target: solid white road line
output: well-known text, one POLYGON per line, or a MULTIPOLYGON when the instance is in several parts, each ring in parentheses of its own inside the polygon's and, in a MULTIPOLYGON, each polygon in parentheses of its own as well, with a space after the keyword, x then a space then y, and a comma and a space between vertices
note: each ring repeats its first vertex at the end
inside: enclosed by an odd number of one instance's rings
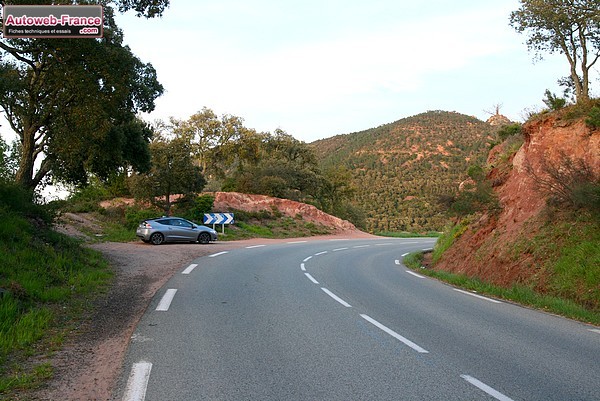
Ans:
POLYGON ((299 244, 308 242, 305 240, 301 240, 303 241, 297 241, 287 242, 287 244, 299 244))
POLYGON ((480 381, 468 375, 461 375, 460 377, 489 395, 500 401, 513 401, 512 399, 499 392, 491 387, 480 381))
POLYGON ((326 288, 322 287, 321 289, 328 295, 336 301, 346 307, 351 307, 351 305, 346 302, 342 299, 337 296, 326 288))
POLYGON ((302 262, 300 266, 302 271, 306 271, 305 264, 303 263, 302 262))
POLYGON ((314 256, 319 256, 325 254, 329 253, 327 252, 329 251, 324 251, 314 254, 314 256))
POLYGON ((306 262, 310 260, 311 258, 312 260, 312 256, 310 256, 306 257, 303 261, 304 262, 306 262))
POLYGON ((209 257, 215 257, 229 253, 226 251, 222 251, 224 252, 220 252, 210 255, 207 256, 209 257))
POLYGON ((309 280, 310 280, 315 284, 319 284, 319 283, 313 276, 308 273, 304 273, 309 280))
POLYGON ((152 367, 152 363, 143 361, 138 363, 133 364, 124 395, 122 399, 124 401, 143 401, 145 398, 147 387, 152 367))
POLYGON ((251 249, 264 247, 267 245, 253 245, 255 246, 250 246, 244 247, 247 249, 251 249))
POLYGON ((406 273, 410 274, 421 279, 424 279, 425 277, 409 270, 406 270, 406 273))
POLYGON ((428 351, 419 346, 413 342, 400 335, 374 319, 365 314, 361 314, 360 316, 377 327, 393 337, 397 339, 414 350, 420 353, 429 353, 428 351))
POLYGON ((156 311, 168 311, 168 310, 173 299, 177 291, 177 289, 168 289, 164 295, 163 296, 156 309, 156 311))
POLYGON ((493 299, 489 298, 470 292, 458 289, 454 289, 455 291, 468 295, 484 300, 491 302, 499 304, 503 302, 493 299))
POLYGON ((199 265, 195 264, 191 264, 181 273, 184 274, 189 274, 199 265))
POLYGON ((341 248, 333 249, 332 252, 336 252, 350 249, 347 247, 343 247, 341 248))
POLYGON ((600 334, 600 330, 596 329, 589 329, 589 331, 599 334, 600 334))

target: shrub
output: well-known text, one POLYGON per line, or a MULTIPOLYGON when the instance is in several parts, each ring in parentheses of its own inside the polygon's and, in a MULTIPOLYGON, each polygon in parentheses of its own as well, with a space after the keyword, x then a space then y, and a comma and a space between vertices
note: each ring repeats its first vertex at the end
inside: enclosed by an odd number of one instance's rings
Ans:
POLYGON ((538 190, 546 196, 547 200, 550 205, 564 205, 569 206, 574 209, 584 208, 593 211, 600 212, 600 176, 597 176, 591 166, 583 159, 572 159, 561 150, 557 162, 551 162, 543 160, 541 166, 541 172, 537 173, 528 163, 525 167, 528 173, 533 179, 538 190))
POLYGON ((592 107, 588 114, 588 117, 585 121, 587 126, 593 129, 597 129, 600 128, 600 108, 599 106, 595 106, 593 107, 592 107))
POLYGON ((551 110, 556 111, 561 109, 565 107, 567 102, 565 98, 561 98, 555 95, 547 89, 545 92, 545 97, 543 100, 544 104, 551 110))
POLYGON ((522 128, 521 124, 517 123, 513 123, 515 124, 510 124, 502 126, 498 131, 498 135, 501 141, 505 141, 508 138, 512 136, 521 134, 522 132, 522 128))

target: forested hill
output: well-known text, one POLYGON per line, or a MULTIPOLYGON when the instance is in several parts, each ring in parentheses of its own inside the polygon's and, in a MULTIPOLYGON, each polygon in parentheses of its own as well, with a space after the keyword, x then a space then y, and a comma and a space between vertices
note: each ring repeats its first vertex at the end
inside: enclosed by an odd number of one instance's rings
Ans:
POLYGON ((483 165, 494 137, 492 126, 476 118, 455 112, 431 111, 360 132, 336 136, 311 143, 319 158, 322 168, 343 166, 351 171, 356 192, 356 201, 367 213, 367 228, 370 232, 393 231, 410 231, 441 230, 447 221, 438 201, 440 195, 456 192, 460 183, 466 179, 468 166, 476 164, 483 165))

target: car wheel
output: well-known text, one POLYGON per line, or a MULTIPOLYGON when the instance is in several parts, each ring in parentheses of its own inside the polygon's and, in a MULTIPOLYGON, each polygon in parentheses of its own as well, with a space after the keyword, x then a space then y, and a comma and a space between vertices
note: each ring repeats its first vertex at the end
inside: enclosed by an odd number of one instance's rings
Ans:
POLYGON ((163 243, 164 241, 164 236, 160 233, 153 233, 150 238, 150 242, 154 245, 159 245, 163 243))
POLYGON ((204 232, 202 234, 201 232, 198 238, 198 242, 202 244, 208 244, 210 241, 210 236, 208 233, 204 232))

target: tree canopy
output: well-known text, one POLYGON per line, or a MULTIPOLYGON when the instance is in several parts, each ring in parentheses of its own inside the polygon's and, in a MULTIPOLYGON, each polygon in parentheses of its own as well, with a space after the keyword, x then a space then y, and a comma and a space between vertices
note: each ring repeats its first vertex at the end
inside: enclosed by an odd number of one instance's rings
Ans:
POLYGON ((565 55, 570 65, 569 77, 558 81, 564 85, 571 86, 574 90, 577 101, 584 101, 589 99, 590 70, 596 63, 600 57, 600 0, 520 0, 521 7, 510 14, 510 24, 520 33, 526 33, 528 37, 526 43, 530 51, 534 51, 537 57, 542 58, 542 54, 558 52, 565 55))
POLYGON ((85 183, 90 173, 106 178, 115 169, 129 167, 142 170, 149 168, 149 154, 147 146, 152 131, 136 116, 138 112, 151 112, 154 108, 154 100, 164 92, 152 65, 139 60, 123 42, 123 33, 115 23, 114 8, 120 11, 135 10, 139 16, 151 17, 160 15, 169 4, 168 0, 122 0, 110 2, 98 1, 104 8, 104 37, 95 39, 0 39, 0 104, 11 127, 18 136, 20 144, 20 157, 15 179, 24 188, 34 190, 45 178, 52 176, 55 180, 77 184, 85 183))
POLYGON ((172 203, 172 195, 179 194, 186 196, 192 196, 200 192, 206 183, 201 168, 194 163, 192 148, 189 138, 182 135, 169 140, 158 135, 150 144, 151 160, 151 168, 147 173, 134 175, 130 178, 132 191, 136 197, 149 201, 164 210, 166 214, 170 213, 172 203))

